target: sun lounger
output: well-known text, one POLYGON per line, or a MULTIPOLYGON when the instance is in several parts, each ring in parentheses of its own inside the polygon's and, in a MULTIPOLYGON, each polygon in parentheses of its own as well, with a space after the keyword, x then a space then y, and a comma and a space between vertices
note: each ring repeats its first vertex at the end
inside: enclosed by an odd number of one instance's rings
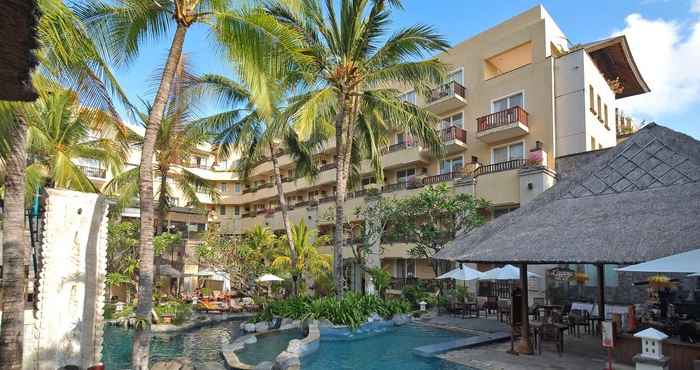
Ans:
POLYGON ((218 304, 215 302, 203 301, 199 303, 197 307, 199 311, 203 311, 209 313, 222 313, 223 311, 222 307, 218 304))

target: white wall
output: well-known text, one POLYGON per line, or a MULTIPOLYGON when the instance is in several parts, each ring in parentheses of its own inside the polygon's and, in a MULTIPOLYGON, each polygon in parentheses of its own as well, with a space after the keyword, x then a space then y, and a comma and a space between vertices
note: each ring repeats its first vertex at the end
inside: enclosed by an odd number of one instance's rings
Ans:
POLYGON ((557 156, 561 156, 585 151, 598 149, 599 143, 604 148, 616 145, 615 118, 615 96, 591 59, 583 49, 566 55, 556 59, 555 70, 555 96, 556 112, 557 156), (592 84, 595 92, 594 101, 599 94, 603 104, 608 106, 608 130, 598 119, 597 115, 590 111, 589 88, 592 84), (591 147, 591 137, 595 138, 596 148, 591 147))

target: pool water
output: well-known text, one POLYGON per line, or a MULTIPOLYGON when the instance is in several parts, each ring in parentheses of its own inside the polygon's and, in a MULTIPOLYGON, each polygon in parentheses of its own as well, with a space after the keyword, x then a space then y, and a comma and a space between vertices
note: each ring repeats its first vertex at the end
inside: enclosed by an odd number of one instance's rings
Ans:
POLYGON ((417 347, 449 341, 465 337, 466 334, 418 325, 409 324, 397 328, 386 333, 358 340, 336 341, 321 341, 320 350, 303 359, 302 364, 302 370, 350 369, 379 370, 469 370, 467 367, 435 358, 425 358, 413 354, 412 350, 417 347))
MULTIPOLYGON (((231 321, 186 332, 154 335, 151 342, 151 363, 181 357, 190 357, 194 365, 210 362, 214 362, 224 365, 224 361, 220 352, 222 343, 228 343, 233 339, 241 335, 240 330, 240 321, 231 321)), ((105 326, 103 352, 103 362, 107 370, 118 370, 129 369, 131 364, 132 331, 120 327, 110 326, 105 326)))
POLYGON ((254 365, 264 361, 274 361, 277 355, 286 349, 290 340, 303 338, 302 330, 298 329, 259 335, 257 337, 257 343, 252 345, 248 345, 242 350, 236 352, 238 358, 244 363, 254 365))

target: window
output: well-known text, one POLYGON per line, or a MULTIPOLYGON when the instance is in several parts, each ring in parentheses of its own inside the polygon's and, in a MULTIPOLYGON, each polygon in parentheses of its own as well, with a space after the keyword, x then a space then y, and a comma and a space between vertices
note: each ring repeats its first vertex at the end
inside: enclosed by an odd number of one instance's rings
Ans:
POLYGON ((319 194, 319 191, 310 191, 308 194, 308 198, 311 200, 317 198, 319 194))
POLYGON ((459 83, 460 85, 463 84, 463 70, 459 69, 448 74, 446 82, 448 83, 453 81, 459 83))
POLYGON ((240 214, 240 207, 238 206, 237 205, 234 209, 234 214, 237 216, 241 215, 240 214))
POLYGON ((219 214, 223 216, 224 215, 226 215, 226 207, 224 205, 220 205, 219 208, 219 214))
POLYGON ((445 118, 441 121, 441 128, 444 129, 454 126, 462 128, 463 126, 463 113, 461 112, 445 118))
POLYGON ((597 116, 599 121, 602 122, 602 101, 600 95, 598 95, 597 98, 597 116))
POLYGON ((235 183, 234 186, 235 192, 240 193, 241 189, 240 183, 235 183))
POLYGON ((395 262, 395 276, 399 278, 415 277, 416 269, 416 264, 414 259, 396 259, 395 262))
POLYGON ((362 187, 363 187, 367 186, 371 184, 375 184, 376 182, 376 178, 374 177, 366 177, 362 179, 362 187))
POLYGON ((590 141, 591 143, 591 150, 595 150, 596 148, 596 141, 594 137, 591 137, 590 141))
POLYGON ((415 277, 416 271, 416 262, 414 259, 410 259, 406 261, 406 276, 410 278, 415 277))
POLYGON ((524 142, 519 142, 496 148, 492 148, 492 163, 498 163, 518 159, 524 159, 524 142))
POLYGON ((492 113, 503 111, 510 108, 517 106, 524 107, 524 96, 522 92, 515 94, 496 100, 492 102, 492 113))
POLYGON ((399 96, 399 99, 405 102, 410 103, 415 105, 416 103, 416 92, 414 91, 410 91, 399 96))
POLYGON ((463 167, 463 159, 460 155, 460 157, 451 159, 443 160, 440 163, 440 174, 445 174, 455 172, 461 172, 463 167))
POLYGON ((397 171, 397 182, 399 183, 403 183, 407 182, 408 178, 412 176, 415 176, 415 168, 409 168, 411 169, 406 169, 397 171))
POLYGON ((608 111, 608 107, 606 103, 604 106, 603 112, 604 120, 604 125, 609 131, 609 126, 608 111))
POLYGON ((401 144, 405 143, 406 137, 405 133, 401 132, 396 134, 396 144, 401 144))
POLYGON ((220 182, 220 192, 225 193, 223 192, 227 192, 227 184, 222 182, 221 184, 220 182))
POLYGON ((594 89, 592 85, 589 85, 589 97, 590 111, 594 114, 596 114, 595 103, 595 94, 594 89))

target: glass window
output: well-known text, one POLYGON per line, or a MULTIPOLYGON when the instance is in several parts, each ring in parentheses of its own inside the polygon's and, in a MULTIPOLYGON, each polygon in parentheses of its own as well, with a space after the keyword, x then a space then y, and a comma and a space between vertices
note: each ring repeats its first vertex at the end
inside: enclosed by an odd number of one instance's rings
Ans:
POLYGON ((591 85, 589 85, 589 97, 590 111, 594 113, 595 115, 595 96, 594 87, 591 85))
POLYGON ((493 151, 493 162, 495 163, 504 162, 508 160, 508 147, 502 147, 498 148, 494 148, 493 151))
POLYGON ((455 172, 461 172, 463 165, 463 160, 461 156, 457 158, 445 160, 442 160, 440 164, 440 174, 445 174, 455 172))
POLYGON ((240 207, 238 206, 237 205, 234 209, 234 213, 236 216, 240 215, 240 207))
POLYGON ((442 130, 443 129, 444 129, 454 126, 462 128, 463 126, 463 113, 461 112, 445 118, 441 121, 442 130))
POLYGON ((397 182, 401 183, 403 182, 407 182, 408 178, 412 176, 415 176, 415 171, 414 167, 409 169, 401 170, 397 171, 397 182))
POLYGON ((235 192, 237 192, 237 193, 241 191, 240 183, 235 183, 234 188, 235 188, 235 192))
POLYGON ((219 207, 219 211, 220 215, 226 215, 226 207, 224 205, 220 205, 219 207))
POLYGON ((463 71, 464 70, 460 69, 459 70, 449 73, 447 77, 447 82, 451 82, 453 81, 459 83, 460 85, 463 84, 463 71))
POLYGON ((405 143, 405 133, 401 132, 402 133, 397 133, 396 138, 396 142, 397 144, 401 144, 405 143))
POLYGON ((416 103, 416 92, 414 91, 410 91, 399 96, 399 99, 405 102, 407 102, 415 105, 416 103))
POLYGON ((517 106, 524 107, 524 98, 523 93, 518 93, 507 97, 497 100, 492 103, 492 113, 498 112, 517 106))
POLYGON ((509 147, 509 159, 523 159, 524 157, 524 149, 522 141, 521 143, 511 144, 509 147))
POLYGON ((413 259, 410 259, 406 260, 406 276, 409 277, 415 277, 416 271, 416 261, 413 259))
POLYGON ((227 192, 227 184, 222 182, 221 184, 220 182, 220 191, 223 192, 227 192))

